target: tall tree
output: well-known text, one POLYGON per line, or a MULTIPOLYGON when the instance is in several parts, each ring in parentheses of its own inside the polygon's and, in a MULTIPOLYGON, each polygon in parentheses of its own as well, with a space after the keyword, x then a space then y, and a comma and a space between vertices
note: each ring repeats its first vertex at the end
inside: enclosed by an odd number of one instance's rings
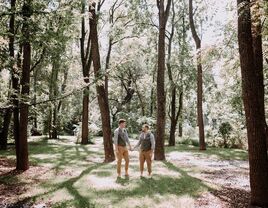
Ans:
MULTIPOLYGON (((110 162, 115 160, 115 157, 113 149, 112 136, 110 120, 110 113, 107 93, 106 93, 104 84, 101 80, 96 83, 96 87, 98 102, 100 110, 102 123, 102 128, 104 141, 105 161, 106 162, 110 162)), ((97 3, 93 2, 92 5, 89 5, 90 9, 91 16, 90 23, 90 31, 91 45, 91 49, 93 65, 94 69, 95 79, 102 79, 99 48, 98 38, 97 23, 97 17, 95 9, 97 3)))
MULTIPOLYGON (((15 39, 15 16, 16 4, 16 0, 11 0, 11 13, 9 23, 9 48, 10 64, 11 73, 13 73, 14 69, 15 53, 14 45, 15 39)), ((7 144, 8 132, 12 114, 12 110, 9 108, 7 108, 4 113, 4 120, 2 129, 0 135, 0 149, 5 149, 7 148, 7 144)))
POLYGON ((159 25, 158 48, 158 58, 157 81, 157 113, 156 136, 156 144, 154 158, 156 160, 165 160, 165 152, 164 148, 165 136, 166 112, 166 104, 165 81, 165 66, 166 68, 165 59, 165 39, 166 25, 168 18, 171 5, 171 0, 168 0, 166 6, 165 6, 164 2, 166 1, 162 0, 158 0, 156 1, 159 13, 159 25))
POLYGON ((28 133, 28 120, 29 108, 28 101, 30 85, 30 77, 31 55, 30 32, 30 19, 32 12, 31 0, 28 0, 24 2, 22 9, 23 21, 22 33, 23 35, 23 63, 22 67, 21 90, 21 95, 23 100, 20 105, 20 123, 19 130, 20 132, 18 144, 19 143, 18 149, 17 168, 19 170, 26 170, 29 168, 28 153, 28 145, 27 141, 28 133))
MULTIPOLYGON (((60 67, 60 52, 59 54, 58 50, 54 56, 52 54, 52 69, 50 77, 49 90, 49 99, 51 100, 56 97, 58 96, 58 78, 60 67)), ((58 137, 57 118, 57 111, 58 103, 57 101, 53 101, 50 106, 49 109, 49 138, 52 139, 57 139, 58 137)))
MULTIPOLYGON (((259 18, 260 12, 258 7, 253 9, 253 15, 251 16, 250 0, 237 0, 238 16, 238 38, 242 79, 242 88, 244 107, 245 111, 248 141, 249 160, 250 168, 251 204, 251 206, 268 207, 268 159, 266 145, 265 121, 264 100, 263 68, 262 61, 261 26, 260 20, 259 18)), ((260 1, 256 1, 257 5, 260 1)))
MULTIPOLYGON (((171 90, 171 100, 169 112, 170 123, 171 123, 169 139, 169 146, 175 146, 175 134, 180 114, 181 116, 183 94, 181 89, 178 89, 178 85, 174 79, 175 75, 174 71, 171 71, 175 68, 173 67, 172 66, 171 60, 172 52, 172 46, 173 40, 175 33, 175 28, 176 24, 175 20, 176 14, 174 1, 172 0, 172 9, 171 26, 171 30, 168 37, 168 50, 167 67, 168 75, 171 87, 170 92, 171 90), (177 96, 179 90, 179 106, 177 109, 177 96)), ((182 68, 184 67, 180 66, 178 66, 182 68)))
POLYGON ((193 6, 193 0, 189 0, 189 21, 192 34, 194 40, 196 45, 197 55, 197 117, 199 129, 199 140, 200 150, 206 150, 205 138, 204 129, 203 110, 203 75, 201 55, 201 40, 197 33, 194 21, 193 6))
MULTIPOLYGON (((86 33, 85 18, 86 2, 87 1, 83 0, 81 1, 82 7, 82 12, 81 29, 80 48, 80 52, 82 65, 82 69, 84 80, 84 81, 87 85, 89 82, 89 73, 91 65, 92 60, 90 50, 90 38, 89 34, 87 37, 86 33)), ((82 123, 82 138, 81 143, 84 144, 88 144, 89 131, 88 127, 89 117, 89 87, 86 87, 83 92, 83 102, 82 123)))

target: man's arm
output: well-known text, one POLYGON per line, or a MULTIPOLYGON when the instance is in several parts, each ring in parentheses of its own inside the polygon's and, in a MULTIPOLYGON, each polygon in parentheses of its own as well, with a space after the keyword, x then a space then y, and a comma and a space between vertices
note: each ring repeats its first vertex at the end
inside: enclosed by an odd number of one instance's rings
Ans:
POLYGON ((151 146, 152 151, 154 151, 155 147, 155 139, 153 134, 151 132, 150 136, 151 146))
POLYGON ((141 136, 139 136, 139 141, 138 142, 133 149, 133 150, 137 148, 141 145, 141 136))
POLYGON ((118 152, 118 135, 119 133, 117 129, 114 131, 114 139, 115 151, 118 152))
POLYGON ((128 145, 130 150, 132 150, 131 145, 129 139, 128 133, 126 129, 125 130, 126 141, 128 145))

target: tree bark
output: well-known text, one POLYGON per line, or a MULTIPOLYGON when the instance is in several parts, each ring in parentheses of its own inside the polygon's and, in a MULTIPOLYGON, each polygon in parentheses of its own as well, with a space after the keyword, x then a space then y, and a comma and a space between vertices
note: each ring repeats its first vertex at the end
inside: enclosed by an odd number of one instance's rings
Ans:
POLYGON ((108 97, 109 83, 109 78, 107 72, 108 74, 108 70, 110 66, 110 61, 112 49, 113 43, 112 44, 112 40, 113 39, 109 38, 109 42, 107 54, 106 58, 105 69, 105 90, 107 94, 108 97))
POLYGON ((82 121, 82 137, 81 144, 85 145, 88 144, 89 130, 88 126, 89 118, 89 87, 86 87, 83 92, 83 104, 82 121))
MULTIPOLYGON (((104 144, 105 158, 105 162, 111 162, 115 160, 115 157, 113 149, 112 137, 110 120, 110 116, 108 99, 104 84, 102 82, 96 84, 96 88, 99 106, 101 115, 104 144)), ((92 3, 90 11, 92 15, 92 17, 90 20, 90 29, 91 45, 92 57, 94 69, 95 78, 100 80, 101 76, 101 70, 99 48, 98 38, 97 25, 97 17, 95 12, 95 8, 96 4, 92 3)))
MULTIPOLYGON (((263 67, 260 61, 260 57, 262 60, 262 54, 259 58, 257 55, 261 50, 262 45, 260 44, 261 40, 261 35, 255 26, 251 26, 252 22, 254 23, 256 19, 252 21, 250 7, 250 0, 237 0, 238 14, 238 38, 242 79, 242 87, 244 107, 245 110, 248 142, 250 173, 251 199, 250 206, 268 207, 268 160, 266 144, 265 120, 264 101, 263 67)), ((257 17, 253 15, 253 19, 257 17)))
MULTIPOLYGON (((20 102, 19 101, 18 94, 20 93, 19 78, 19 74, 18 70, 13 69, 12 74, 12 86, 13 92, 11 96, 14 108, 13 111, 13 133, 15 142, 16 152, 16 158, 20 157, 19 156, 20 142, 19 143, 20 131, 20 122, 19 118, 20 114, 19 105, 20 102)), ((17 59, 17 68, 20 69, 21 69, 21 56, 23 48, 21 44, 20 46, 17 59)))
MULTIPOLYGON (((34 98, 34 103, 38 102, 37 101, 37 70, 36 70, 32 73, 34 73, 33 77, 34 81, 33 82, 34 98)), ((34 116, 33 121, 34 127, 37 131, 37 116, 36 105, 34 105, 34 110, 35 108, 34 112, 34 116)))
MULTIPOLYGON (((15 58, 14 44, 15 40, 15 16, 14 12, 16 8, 16 0, 11 0, 11 9, 12 13, 10 17, 9 24, 9 55, 12 60, 11 64, 10 65, 11 70, 10 70, 13 74, 14 68, 14 64, 13 62, 15 58)), ((6 109, 4 113, 4 120, 3 125, 0 136, 0 149, 5 150, 7 149, 7 146, 8 132, 10 124, 12 113, 11 109, 6 109)))
MULTIPOLYGON (((88 86, 89 82, 89 73, 91 65, 92 60, 90 50, 90 44, 91 40, 90 36, 88 36, 88 40, 86 41, 85 20, 85 16, 82 17, 81 28, 80 50, 81 56, 82 66, 84 81, 88 86), (86 50, 85 48, 85 42, 87 42, 86 50)), ((89 130, 88 126, 89 120, 89 87, 86 87, 83 92, 83 102, 82 123, 82 137, 81 144, 85 144, 84 145, 88 144, 89 140, 88 141, 89 134, 89 130)), ((85 13, 86 0, 82 0, 82 14, 86 14, 85 13)))
POLYGON ((183 135, 183 125, 182 127, 183 121, 183 90, 182 92, 181 97, 179 101, 180 111, 179 122, 178 126, 179 124, 179 129, 178 127, 179 131, 179 137, 182 137, 183 135))
POLYGON ((29 95, 30 85, 30 77, 31 55, 30 32, 29 23, 29 19, 32 13, 31 2, 30 0, 29 0, 24 3, 22 10, 23 10, 23 17, 24 21, 22 30, 23 38, 24 38, 23 45, 23 64, 22 68, 21 89, 21 95, 24 100, 21 102, 20 109, 20 124, 19 131, 20 129, 19 146, 19 156, 17 159, 17 169, 20 170, 26 170, 29 168, 28 153, 28 144, 27 140, 28 136, 28 119, 29 107, 27 103, 29 95))
POLYGON ((203 77, 202 72, 203 74, 201 59, 201 40, 198 35, 195 28, 193 10, 193 0, 189 0, 189 19, 192 35, 196 45, 197 55, 197 117, 199 129, 199 142, 200 150, 206 150, 205 137, 204 130, 203 111, 203 77))
POLYGON ((175 140, 176 128, 177 130, 178 116, 176 115, 179 114, 180 114, 180 105, 179 107, 178 114, 177 112, 177 101, 176 103, 177 97, 177 86, 174 80, 171 63, 172 48, 172 44, 175 30, 175 18, 176 14, 175 9, 174 0, 172 0, 172 13, 171 26, 171 30, 170 35, 168 39, 168 56, 167 67, 169 80, 171 83, 171 114, 169 115, 170 119, 171 126, 170 130, 169 141, 169 146, 175 146, 176 141, 175 140))
POLYGON ((7 143, 9 127, 11 119, 12 113, 11 109, 9 108, 5 110, 3 118, 4 119, 3 124, 3 125, 0 135, 0 150, 6 150, 7 148, 7 143))
POLYGON ((173 87, 171 94, 171 114, 170 119, 171 125, 169 139, 169 146, 175 146, 175 139, 176 141, 175 136, 177 123, 176 116, 176 94, 177 92, 176 87, 173 87))
POLYGON ((173 95, 177 93, 175 88, 173 89, 175 89, 172 93, 171 110, 171 125, 169 141, 169 146, 175 146, 175 139, 176 127, 178 123, 179 117, 181 114, 182 109, 182 105, 183 93, 181 92, 179 96, 179 107, 177 113, 176 110, 176 101, 173 100, 176 99, 176 96, 173 95))
MULTIPOLYGON (((49 93, 50 100, 58 96, 58 76, 60 65, 60 54, 58 54, 53 57, 54 61, 53 62, 50 80, 49 93)), ((49 126, 49 139, 56 139, 58 138, 57 123, 57 107, 58 109, 57 101, 53 101, 51 104, 49 111, 49 116, 48 120, 49 126)))
POLYGON ((157 0, 157 5, 159 13, 159 26, 158 49, 158 58, 157 81, 157 112, 156 135, 156 142, 154 158, 156 160, 165 160, 165 150, 164 148, 165 138, 166 112, 166 105, 165 82, 165 35, 166 25, 169 14, 171 2, 171 0, 168 0, 167 5, 165 10, 164 1, 165 0, 157 0))

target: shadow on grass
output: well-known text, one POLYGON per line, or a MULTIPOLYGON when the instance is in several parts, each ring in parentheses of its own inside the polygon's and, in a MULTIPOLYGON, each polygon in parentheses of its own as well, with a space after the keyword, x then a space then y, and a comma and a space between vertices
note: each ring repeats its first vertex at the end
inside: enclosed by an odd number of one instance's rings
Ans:
POLYGON ((107 177, 112 176, 112 172, 110 171, 97 171, 93 173, 95 175, 99 177, 107 177))
POLYGON ((190 152, 190 153, 206 155, 211 156, 217 156, 219 159, 224 160, 241 160, 245 161, 248 159, 248 155, 247 151, 238 149, 219 148, 211 147, 207 147, 207 150, 205 151, 200 151, 199 148, 194 146, 180 144, 174 147, 167 146, 166 148, 166 152, 169 153, 173 151, 186 152, 190 152))
MULTIPOLYGON (((100 167, 105 165, 105 163, 100 163, 90 162, 90 163, 86 161, 87 157, 92 155, 101 157, 103 154, 103 152, 94 152, 89 150, 85 147, 78 144, 69 144, 67 145, 57 140, 53 140, 41 139, 41 140, 29 142, 29 150, 30 160, 31 164, 38 165, 52 165, 51 170, 55 170, 57 174, 57 172, 64 169, 68 170, 72 170, 73 168, 84 169, 79 176, 68 179, 60 183, 56 184, 50 184, 47 182, 40 184, 47 190, 45 193, 32 196, 30 201, 33 202, 38 201, 40 198, 43 199, 47 196, 49 196, 59 190, 63 189, 67 190, 74 199, 69 201, 69 200, 57 203, 54 207, 66 207, 89 208, 96 206, 92 203, 91 203, 89 198, 82 195, 79 192, 74 186, 74 183, 92 171, 100 167)), ((0 182, 3 181, 9 184, 18 185, 19 181, 16 175, 10 172, 5 175, 0 176, 0 182)), ((15 149, 10 149, 10 151, 5 152, 5 157, 12 157, 12 155, 15 155, 15 149)), ((26 201, 18 201, 16 204, 20 205, 24 203, 26 204, 26 201)), ((108 173, 98 173, 106 177, 108 173)))
MULTIPOLYGON (((196 197, 200 195, 204 191, 211 189, 207 186, 200 180, 190 176, 184 171, 179 168, 168 162, 164 162, 165 166, 170 170, 175 171, 180 173, 180 177, 176 177, 161 175, 156 175, 151 178, 142 178, 136 182, 134 188, 126 189, 113 189, 97 191, 96 192, 97 195, 110 200, 113 205, 118 204, 122 201, 129 197, 135 197, 139 198, 149 196, 147 197, 153 198, 157 195, 166 195, 168 194, 180 196, 184 195, 188 195, 192 197, 196 197)), ((123 185, 129 181, 124 181, 124 179, 120 179, 122 181, 118 182, 123 185)))
POLYGON ((70 195, 74 197, 74 199, 73 200, 69 200, 57 203, 58 204, 53 205, 53 207, 68 207, 70 206, 80 208, 91 208, 95 207, 95 204, 90 202, 91 201, 89 197, 88 196, 86 197, 80 194, 79 192, 74 186, 75 183, 84 176, 88 174, 92 171, 101 167, 102 166, 106 165, 106 163, 98 163, 88 168, 81 172, 79 176, 71 178, 65 181, 61 182, 57 184, 48 184, 50 183, 43 184, 44 188, 51 188, 51 190, 50 190, 45 193, 34 196, 32 198, 34 201, 40 198, 44 198, 49 195, 55 193, 56 191, 64 189, 68 191, 70 195))
POLYGON ((122 177, 117 177, 116 182, 117 183, 123 186, 124 186, 128 185, 130 181, 129 178, 130 177, 120 178, 122 177))
POLYGON ((81 164, 82 161, 86 161, 87 157, 93 154, 102 157, 103 153, 102 151, 98 152, 91 151, 86 147, 82 145, 72 143, 71 145, 69 141, 63 139, 57 140, 49 140, 45 138, 43 139, 29 142, 29 150, 30 160, 31 164, 36 165, 44 165, 49 164, 47 165, 53 164, 52 169, 56 171, 56 173, 60 171, 73 165, 77 165, 80 167, 85 167, 88 165, 84 163, 81 164))

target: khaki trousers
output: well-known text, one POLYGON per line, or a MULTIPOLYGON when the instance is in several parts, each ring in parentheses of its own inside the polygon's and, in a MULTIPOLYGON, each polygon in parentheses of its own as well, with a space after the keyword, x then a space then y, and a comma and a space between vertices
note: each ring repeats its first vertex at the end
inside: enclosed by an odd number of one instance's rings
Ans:
POLYGON ((122 160, 124 157, 125 163, 125 173, 128 173, 129 161, 129 155, 127 147, 119 146, 118 145, 117 161, 117 174, 120 175, 121 175, 121 168, 122 160))
POLYGON ((149 151, 140 151, 139 160, 140 158, 140 171, 143 172, 144 170, 144 164, 146 160, 147 166, 147 168, 150 175, 152 171, 152 150, 147 150, 149 151))

